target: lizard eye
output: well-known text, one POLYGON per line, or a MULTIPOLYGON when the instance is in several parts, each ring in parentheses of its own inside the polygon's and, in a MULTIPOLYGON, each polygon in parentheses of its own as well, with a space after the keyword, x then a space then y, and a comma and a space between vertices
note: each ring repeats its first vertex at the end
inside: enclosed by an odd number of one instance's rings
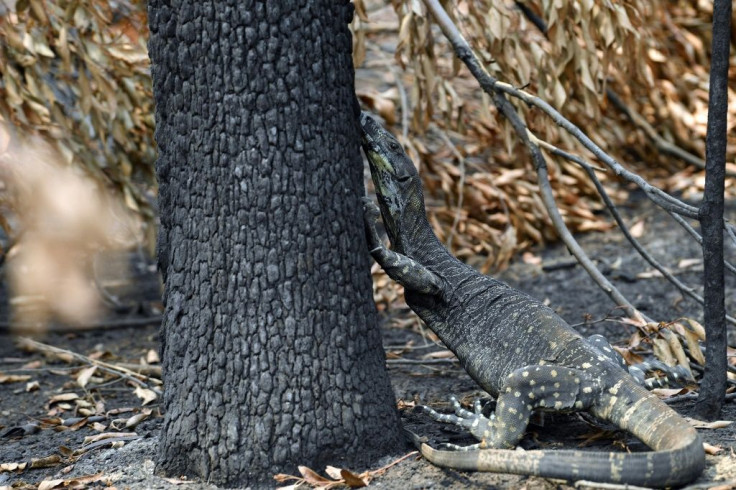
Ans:
POLYGON ((392 140, 389 140, 387 144, 389 149, 394 152, 400 152, 402 149, 401 145, 397 142, 392 140))
POLYGON ((398 181, 404 183, 410 180, 411 180, 412 176, 409 174, 404 173, 406 174, 397 175, 397 177, 396 177, 398 181))

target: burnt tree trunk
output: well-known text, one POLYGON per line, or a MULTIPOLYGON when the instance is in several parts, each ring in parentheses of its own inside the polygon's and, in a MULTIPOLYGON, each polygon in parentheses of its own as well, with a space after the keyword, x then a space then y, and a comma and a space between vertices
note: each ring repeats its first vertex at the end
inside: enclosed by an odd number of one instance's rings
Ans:
POLYGON ((704 318, 706 333, 705 369, 696 406, 697 415, 708 420, 714 420, 719 417, 727 388, 727 341, 724 273, 724 217, 725 168, 727 143, 728 89, 732 4, 731 0, 715 0, 713 9, 710 81, 706 143, 706 170, 704 196, 699 211, 703 240, 702 244, 704 263, 704 318))
POLYGON ((160 212, 159 260, 165 281, 165 311, 161 335, 165 390, 163 402, 166 411, 157 467, 170 475, 191 475, 220 484, 240 486, 271 482, 275 472, 294 471, 298 463, 321 469, 325 463, 363 465, 400 446, 399 420, 386 371, 371 290, 369 265, 359 201, 364 185, 356 117, 349 23, 353 7, 345 1, 279 2, 166 2, 154 0, 149 3, 150 42, 156 110, 160 212))

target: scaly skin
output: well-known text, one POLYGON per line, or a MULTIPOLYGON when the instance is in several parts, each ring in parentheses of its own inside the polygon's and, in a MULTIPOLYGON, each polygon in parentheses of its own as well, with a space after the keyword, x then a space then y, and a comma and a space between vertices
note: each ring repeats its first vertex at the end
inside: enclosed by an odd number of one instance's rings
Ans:
POLYGON ((367 114, 362 112, 360 120, 363 131, 362 144, 368 159, 382 217, 393 251, 382 245, 375 230, 378 209, 368 200, 365 204, 366 231, 372 255, 392 279, 404 285, 407 303, 457 356, 464 368, 479 385, 498 400, 496 411, 490 418, 460 410, 457 415, 434 416, 467 427, 480 442, 476 449, 456 451, 437 450, 422 443, 421 453, 432 463, 457 469, 514 473, 572 480, 586 480, 658 487, 681 485, 695 480, 704 469, 705 457, 700 436, 683 418, 642 387, 608 354, 586 341, 552 310, 533 298, 460 262, 445 249, 434 234, 426 217, 420 178, 413 164, 396 140, 367 114), (561 450, 510 451, 523 436, 531 413, 536 410, 585 410, 632 433, 655 451, 639 453, 601 453, 561 450))

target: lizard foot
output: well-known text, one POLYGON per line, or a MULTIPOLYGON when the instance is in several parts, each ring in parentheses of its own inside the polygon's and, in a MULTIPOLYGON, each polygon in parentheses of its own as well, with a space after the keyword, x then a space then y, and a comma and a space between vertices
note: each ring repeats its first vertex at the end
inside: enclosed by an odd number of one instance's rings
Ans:
POLYGON ((629 366, 628 370, 630 375, 640 384, 649 389, 665 387, 672 385, 681 385, 685 384, 693 378, 686 368, 680 365, 673 367, 668 366, 660 361, 656 360, 650 360, 629 366), (664 377, 658 377, 646 378, 644 374, 654 372, 655 370, 664 373, 664 377))
POLYGON ((676 385, 681 385, 688 381, 692 381, 692 375, 685 367, 681 366, 671 367, 657 360, 645 361, 634 365, 628 366, 623 358, 611 345, 605 337, 596 334, 586 338, 587 342, 597 348, 603 355, 607 357, 623 369, 628 371, 631 376, 641 385, 650 390, 656 388, 666 387, 671 384, 676 385), (658 377, 646 378, 646 374, 656 371, 664 373, 664 377, 658 377))
POLYGON ((455 396, 450 396, 450 403, 454 409, 454 414, 446 414, 440 413, 427 406, 418 406, 418 408, 434 420, 440 422, 453 424, 468 429, 471 434, 481 441, 479 447, 486 447, 484 442, 485 438, 492 430, 492 426, 495 419, 495 414, 491 414, 490 417, 485 417, 482 413, 482 405, 480 400, 475 400, 472 412, 463 408, 455 396))

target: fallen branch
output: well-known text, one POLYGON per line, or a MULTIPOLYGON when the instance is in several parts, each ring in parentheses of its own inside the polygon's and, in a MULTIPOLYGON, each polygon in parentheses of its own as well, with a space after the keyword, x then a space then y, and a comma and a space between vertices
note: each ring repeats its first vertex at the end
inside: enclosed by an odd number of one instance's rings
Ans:
POLYGON ((85 364, 92 366, 96 366, 100 369, 110 374, 127 380, 142 387, 150 390, 160 396, 162 395, 161 390, 150 385, 144 381, 154 379, 139 373, 137 373, 124 367, 93 359, 87 356, 68 350, 53 346, 25 337, 20 337, 18 340, 19 347, 34 351, 52 354, 58 358, 64 359, 73 358, 85 364))

